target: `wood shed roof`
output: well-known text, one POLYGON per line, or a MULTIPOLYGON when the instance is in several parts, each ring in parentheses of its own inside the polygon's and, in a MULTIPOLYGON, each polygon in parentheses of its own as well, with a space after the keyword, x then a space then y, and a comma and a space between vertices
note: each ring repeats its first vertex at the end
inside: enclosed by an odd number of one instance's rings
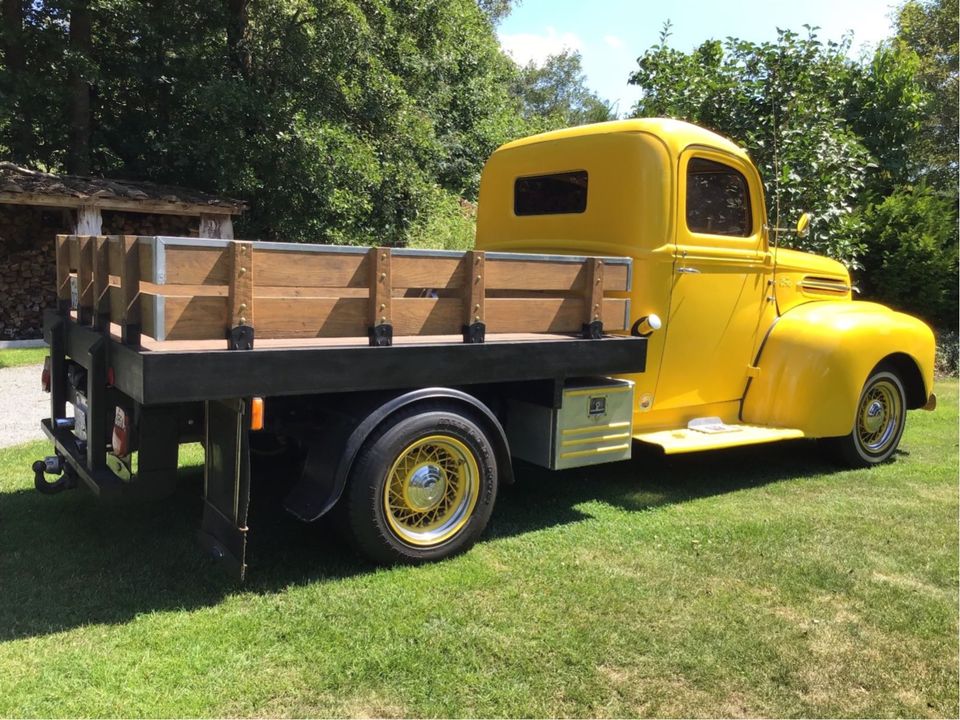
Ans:
POLYGON ((180 187, 145 182, 67 175, 56 175, 18 166, 10 162, 0 162, 0 203, 72 208, 85 206, 118 211, 188 215, 210 214, 238 215, 246 208, 243 202, 180 187))

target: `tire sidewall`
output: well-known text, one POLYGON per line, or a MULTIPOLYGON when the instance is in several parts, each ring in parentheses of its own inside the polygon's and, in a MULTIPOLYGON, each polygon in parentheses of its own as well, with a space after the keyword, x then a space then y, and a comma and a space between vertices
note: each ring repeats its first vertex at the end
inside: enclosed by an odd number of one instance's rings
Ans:
POLYGON ((349 524, 359 550, 375 561, 391 563, 415 563, 443 559, 467 550, 476 542, 488 523, 497 495, 498 476, 494 448, 482 429, 482 425, 469 416, 450 410, 443 409, 423 412, 411 412, 389 419, 365 444, 352 468, 350 481, 349 524), (388 472, 403 451, 418 440, 433 435, 448 436, 463 443, 471 453, 477 465, 479 489, 478 496, 471 515, 454 536, 434 546, 424 547, 407 543, 394 532, 387 520, 383 499, 388 472))
POLYGON ((906 413, 906 394, 902 383, 895 373, 885 370, 880 370, 871 374, 864 386, 858 399, 853 429, 849 437, 849 446, 858 461, 865 465, 873 465, 887 461, 897 450, 905 427, 906 413), (858 431, 858 425, 863 403, 867 394, 874 385, 883 380, 889 381, 894 387, 899 395, 900 405, 900 416, 894 432, 894 436, 888 448, 879 454, 869 451, 861 442, 858 431))

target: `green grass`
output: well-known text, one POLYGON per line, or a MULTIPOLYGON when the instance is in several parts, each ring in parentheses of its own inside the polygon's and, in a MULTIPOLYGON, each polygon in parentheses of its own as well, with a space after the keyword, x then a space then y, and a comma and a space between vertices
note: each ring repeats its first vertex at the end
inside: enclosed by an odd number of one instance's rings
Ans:
POLYGON ((0 369, 5 368, 25 366, 29 365, 42 364, 48 353, 48 348, 32 348, 0 349, 0 369))
POLYGON ((47 498, 32 492, 28 463, 47 452, 42 443, 0 452, 0 716, 717 716, 958 716, 958 507, 957 384, 956 380, 939 383, 936 413, 913 412, 896 462, 868 471, 837 471, 804 442, 666 459, 643 452, 630 463, 557 474, 521 466, 517 485, 502 492, 489 534, 472 552, 448 562, 417 568, 375 569, 356 560, 322 527, 303 526, 257 502, 251 519, 251 581, 241 588, 217 573, 193 544, 200 511, 198 477, 186 475, 175 497, 152 505, 113 509, 78 491, 47 498))

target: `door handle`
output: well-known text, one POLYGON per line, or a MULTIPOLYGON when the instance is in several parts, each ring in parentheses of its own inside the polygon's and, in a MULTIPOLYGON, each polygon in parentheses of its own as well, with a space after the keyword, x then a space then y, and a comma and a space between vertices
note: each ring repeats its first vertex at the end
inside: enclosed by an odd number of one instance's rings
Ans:
POLYGON ((692 267, 687 267, 686 266, 677 268, 676 273, 693 274, 700 274, 701 271, 697 269, 692 267))

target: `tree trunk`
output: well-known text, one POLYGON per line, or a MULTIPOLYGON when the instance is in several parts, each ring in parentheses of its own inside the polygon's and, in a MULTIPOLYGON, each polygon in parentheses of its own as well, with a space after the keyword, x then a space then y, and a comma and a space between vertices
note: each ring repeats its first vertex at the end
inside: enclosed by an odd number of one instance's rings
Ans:
POLYGON ((228 49, 232 68, 244 78, 249 78, 252 66, 252 58, 249 41, 249 23, 248 12, 250 0, 225 0, 228 12, 227 27, 227 35, 228 49))
POLYGON ((2 0, 3 31, 2 36, 5 65, 8 71, 16 75, 22 72, 25 68, 25 59, 22 39, 23 17, 23 0, 2 0))
POLYGON ((26 162, 30 157, 33 145, 32 130, 22 111, 20 100, 26 80, 26 58, 23 43, 24 0, 2 0, 2 28, 0 28, 0 43, 2 47, 6 71, 2 89, 6 92, 16 110, 12 113, 10 135, 10 148, 12 159, 17 162, 26 162))
POLYGON ((67 165, 68 172, 75 174, 85 175, 90 173, 91 95, 90 84, 87 77, 89 63, 91 55, 91 17, 88 0, 77 0, 73 3, 70 16, 69 43, 73 57, 69 75, 69 90, 71 102, 70 115, 70 142, 67 165))

